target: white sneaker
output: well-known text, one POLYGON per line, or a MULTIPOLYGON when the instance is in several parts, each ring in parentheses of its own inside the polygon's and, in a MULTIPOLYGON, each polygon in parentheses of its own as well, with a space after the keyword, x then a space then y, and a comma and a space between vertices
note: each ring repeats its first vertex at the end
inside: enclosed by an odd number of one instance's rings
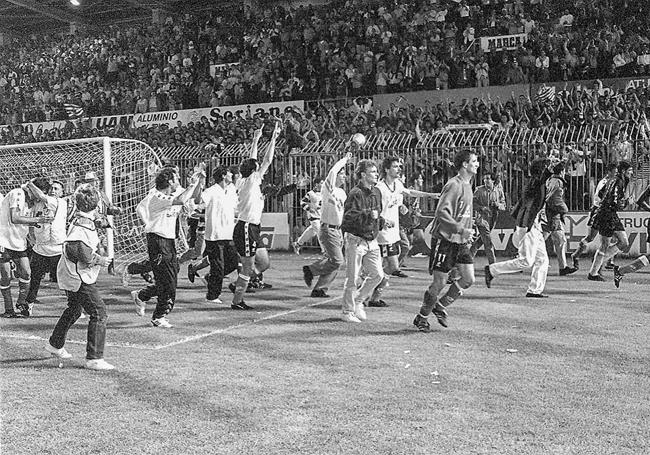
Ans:
POLYGON ((416 258, 423 258, 428 257, 422 253, 418 253, 416 254, 411 256, 411 257, 416 258))
POLYGON ((217 304, 223 304, 223 301, 219 298, 215 298, 217 299, 206 299, 206 303, 217 304))
POLYGON ((112 364, 110 364, 103 359, 92 359, 86 361, 85 368, 87 369, 99 371, 112 370, 115 368, 112 364))
POLYGON ((128 288, 130 284, 130 279, 131 275, 128 271, 128 267, 125 267, 122 273, 121 278, 122 286, 126 288, 128 288))
POLYGON ((357 305, 359 306, 355 309, 354 316, 361 321, 365 321, 367 318, 365 310, 362 305, 357 305))
POLYGON ((341 320, 345 322, 358 323, 362 321, 356 317, 353 313, 349 312, 344 312, 341 317, 341 320))
POLYGON ((141 317, 145 315, 145 313, 146 303, 139 298, 138 295, 139 291, 132 291, 131 294, 132 299, 135 306, 135 311, 137 315, 141 317))
POLYGON ((50 344, 48 343, 45 347, 44 349, 51 354, 51 355, 60 359, 69 359, 73 357, 64 347, 58 349, 54 347, 50 344))
POLYGON ((165 317, 163 317, 156 319, 152 319, 151 324, 155 327, 169 328, 173 327, 165 317))

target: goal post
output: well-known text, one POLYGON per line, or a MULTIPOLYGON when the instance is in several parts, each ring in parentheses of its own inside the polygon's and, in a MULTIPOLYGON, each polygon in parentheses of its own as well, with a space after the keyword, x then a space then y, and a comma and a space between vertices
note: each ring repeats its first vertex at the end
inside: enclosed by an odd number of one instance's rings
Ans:
POLYGON ((153 149, 142 141, 104 137, 96 138, 0 146, 0 192, 5 194, 35 177, 43 176, 62 182, 66 196, 72 193, 76 186, 84 177, 87 172, 94 171, 100 179, 100 186, 110 201, 122 209, 122 214, 108 218, 114 229, 107 229, 102 241, 108 255, 115 259, 116 268, 145 257, 147 252, 143 226, 136 213, 136 206, 147 194, 152 185, 155 171, 160 168, 160 160, 153 149))

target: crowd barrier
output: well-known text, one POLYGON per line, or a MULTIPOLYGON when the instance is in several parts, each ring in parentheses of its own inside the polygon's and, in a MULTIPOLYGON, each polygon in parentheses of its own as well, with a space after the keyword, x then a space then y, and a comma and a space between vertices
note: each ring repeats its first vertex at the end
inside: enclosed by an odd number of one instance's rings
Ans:
MULTIPOLYGON (((424 190, 438 193, 444 184, 455 172, 451 164, 456 152, 468 147, 479 155, 481 165, 475 184, 480 184, 484 172, 493 171, 498 173, 505 193, 508 207, 514 206, 524 188, 529 164, 534 158, 556 153, 568 159, 566 179, 567 186, 566 199, 571 211, 588 211, 591 206, 594 191, 598 181, 604 176, 605 164, 619 160, 622 149, 629 148, 635 173, 628 189, 628 196, 631 202, 629 209, 634 211, 636 198, 650 182, 650 144, 642 137, 640 129, 633 125, 624 125, 619 128, 612 125, 590 125, 579 127, 533 129, 524 131, 456 130, 426 134, 418 141, 413 134, 386 134, 368 137, 367 142, 358 153, 357 159, 367 158, 379 161, 388 156, 398 156, 403 160, 406 182, 414 172, 422 172, 424 179, 424 190)), ((347 140, 343 138, 311 143, 300 149, 287 150, 283 141, 278 142, 275 160, 265 181, 266 210, 272 212, 287 212, 292 230, 299 231, 307 222, 298 202, 310 188, 314 177, 325 177, 333 164, 345 152, 347 140)), ((161 150, 160 155, 180 166, 186 175, 199 162, 207 162, 209 166, 239 164, 249 153, 248 145, 239 144, 226 147, 217 155, 201 147, 170 148, 161 150)), ((424 212, 432 212, 435 208, 433 200, 422 200, 421 205, 424 212)), ((262 152, 267 144, 263 142, 259 148, 262 152)), ((349 178, 348 186, 354 183, 349 178)))

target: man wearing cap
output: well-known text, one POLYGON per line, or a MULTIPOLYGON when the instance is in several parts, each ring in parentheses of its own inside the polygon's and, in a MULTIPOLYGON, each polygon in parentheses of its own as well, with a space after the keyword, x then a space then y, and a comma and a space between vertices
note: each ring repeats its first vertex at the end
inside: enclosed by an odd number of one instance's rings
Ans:
MULTIPOLYGON (((112 228, 112 224, 107 217, 122 214, 122 208, 113 204, 108 196, 101 188, 100 180, 94 171, 90 171, 85 173, 82 183, 91 184, 96 188, 100 196, 100 200, 96 212, 96 217, 95 222, 100 231, 99 230, 100 240, 100 250, 105 252, 106 246, 106 228, 112 228)), ((114 274, 113 265, 112 263, 108 269, 108 274, 114 274)))

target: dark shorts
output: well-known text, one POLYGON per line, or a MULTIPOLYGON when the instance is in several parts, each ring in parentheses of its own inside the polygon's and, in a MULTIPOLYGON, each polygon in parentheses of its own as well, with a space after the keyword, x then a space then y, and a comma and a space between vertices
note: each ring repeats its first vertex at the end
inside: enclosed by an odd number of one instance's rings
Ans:
POLYGON ((429 263, 429 273, 431 274, 436 271, 447 273, 457 264, 474 264, 474 259, 467 244, 459 244, 453 243, 441 238, 431 237, 431 249, 429 263))
POLYGON ((615 232, 621 231, 625 230, 623 226, 621 221, 616 212, 610 211, 605 211, 597 214, 594 218, 592 228, 597 229, 601 236, 606 237, 612 237, 615 232))
POLYGON ((12 250, 5 247, 0 254, 0 263, 6 263, 12 260, 20 259, 21 258, 28 257, 29 253, 28 250, 20 251, 12 250))
POLYGON ((400 242, 397 242, 393 244, 379 244, 381 257, 384 257, 399 256, 401 250, 400 246, 400 242))
POLYGON ((260 225, 253 224, 242 221, 238 221, 234 228, 233 239, 235 246, 239 255, 243 257, 251 257, 255 256, 257 249, 261 247, 260 225))

